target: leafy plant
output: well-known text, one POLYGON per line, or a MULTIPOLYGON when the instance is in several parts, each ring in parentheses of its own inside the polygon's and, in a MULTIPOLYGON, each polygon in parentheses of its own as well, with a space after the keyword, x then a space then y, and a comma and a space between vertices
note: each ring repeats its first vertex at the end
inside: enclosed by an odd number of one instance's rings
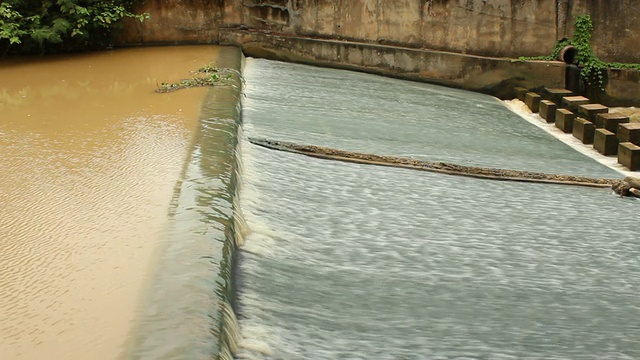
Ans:
POLYGON ((213 64, 210 64, 203 66, 193 72, 196 73, 213 73, 222 71, 223 69, 220 68, 213 65, 213 64))
POLYGON ((0 3, 0 54, 15 53, 27 53, 64 52, 106 47, 110 45, 110 32, 117 26, 119 21, 124 18, 134 18, 142 21, 149 18, 149 14, 134 14, 131 10, 136 2, 131 0, 47 0, 43 1, 25 0, 5 0, 0 3))
POLYGON ((184 79, 174 83, 161 83, 156 90, 156 92, 163 93, 171 92, 182 89, 194 87, 228 85, 232 83, 228 82, 233 78, 233 73, 239 74, 233 69, 216 67, 211 64, 202 67, 192 72, 197 74, 201 73, 210 74, 203 77, 193 77, 189 79, 184 79))
POLYGON ((604 76, 607 68, 640 70, 640 64, 632 63, 606 62, 599 59, 595 54, 591 46, 593 23, 590 15, 578 15, 575 20, 574 27, 574 34, 573 39, 569 40, 564 39, 556 43, 553 53, 548 56, 526 57, 520 57, 519 60, 556 60, 561 49, 568 45, 573 45, 578 51, 576 60, 581 69, 581 76, 588 85, 597 85, 600 90, 604 91, 604 76))

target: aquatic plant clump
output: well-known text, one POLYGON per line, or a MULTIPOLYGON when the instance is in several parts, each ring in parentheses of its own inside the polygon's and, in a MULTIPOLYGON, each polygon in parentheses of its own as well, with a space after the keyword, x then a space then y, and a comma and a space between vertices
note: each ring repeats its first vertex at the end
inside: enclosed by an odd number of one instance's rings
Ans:
POLYGON ((222 71, 229 70, 217 67, 212 64, 208 64, 208 65, 203 66, 193 72, 196 73, 218 73, 222 71))
POLYGON ((197 74, 205 73, 210 75, 203 77, 194 77, 187 79, 183 79, 177 82, 171 83, 161 83, 155 91, 159 93, 166 93, 176 91, 182 89, 196 87, 232 85, 231 81, 233 77, 234 70, 226 68, 219 68, 212 65, 206 65, 202 67, 192 72, 192 73, 197 74))

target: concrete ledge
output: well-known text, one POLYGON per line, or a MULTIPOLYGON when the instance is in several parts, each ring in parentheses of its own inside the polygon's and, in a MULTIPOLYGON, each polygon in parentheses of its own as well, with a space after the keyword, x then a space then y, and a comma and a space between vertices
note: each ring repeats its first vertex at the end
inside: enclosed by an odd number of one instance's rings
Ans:
POLYGON ((601 113, 597 114, 596 121, 596 127, 600 128, 604 128, 614 133, 617 133, 619 124, 624 123, 629 123, 630 120, 628 116, 616 113, 601 113))
POLYGON ((555 126, 561 130, 565 133, 572 133, 573 128, 573 124, 575 117, 574 113, 566 109, 556 109, 556 115, 555 126))
POLYGON ((525 96, 525 103, 533 113, 537 113, 539 110, 541 98, 541 96, 536 93, 531 92, 527 92, 525 96))
MULTIPOLYGON (((597 94, 597 102, 603 103, 612 107, 617 106, 640 106, 640 98, 638 95, 640 92, 640 71, 629 69, 607 69, 605 72, 606 85, 604 94, 598 88, 593 95, 597 94)), ((616 41, 612 41, 618 45, 616 41)))
POLYGON ((578 106, 578 116, 582 117, 595 124, 597 115, 603 113, 608 113, 609 109, 607 107, 600 104, 584 104, 578 106))
POLYGON ((640 146, 640 123, 622 123, 618 125, 617 136, 620 142, 629 142, 640 146))
POLYGON ((549 100, 542 100, 540 103, 539 108, 539 112, 541 117, 547 121, 547 123, 553 123, 555 122, 557 106, 555 103, 549 100))
POLYGON ((530 89, 546 86, 559 88, 564 86, 566 64, 555 61, 516 61, 506 58, 494 58, 448 52, 370 43, 322 39, 273 33, 235 28, 221 28, 220 33, 220 44, 240 45, 246 55, 271 59, 361 71, 398 78, 427 82, 476 91, 496 96, 502 99, 514 99, 516 86, 530 89))
POLYGON ((594 140, 595 130, 595 125, 589 121, 583 118, 575 117, 573 124, 573 128, 572 132, 573 136, 580 140, 584 144, 592 144, 594 140))
POLYGON ((635 171, 640 170, 640 147, 632 143, 628 142, 620 142, 618 149, 618 162, 622 165, 626 167, 631 171, 635 171))
POLYGON ((561 88, 549 88, 545 87, 541 93, 543 100, 547 100, 551 101, 557 105, 560 105, 563 97, 568 97, 574 94, 569 90, 561 88))
POLYGON ((565 108, 574 113, 575 114, 577 114, 579 104, 580 105, 582 105, 590 103, 590 100, 588 98, 581 96, 570 96, 568 97, 563 97, 560 106, 561 108, 565 108))
POLYGON ((614 133, 608 130, 604 129, 596 129, 594 137, 594 149, 603 155, 607 156, 612 155, 616 155, 618 150, 619 141, 614 133))

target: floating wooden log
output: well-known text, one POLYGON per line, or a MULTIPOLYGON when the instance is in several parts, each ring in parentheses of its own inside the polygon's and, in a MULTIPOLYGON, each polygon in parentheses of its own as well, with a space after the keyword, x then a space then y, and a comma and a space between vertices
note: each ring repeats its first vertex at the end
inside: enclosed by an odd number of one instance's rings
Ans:
POLYGON ((580 186, 602 188, 612 187, 622 181, 616 179, 594 178, 569 175, 550 174, 534 172, 467 166, 441 162, 430 162, 410 158, 360 153, 310 145, 304 145, 288 142, 253 138, 249 138, 249 142, 266 148, 309 156, 324 159, 363 164, 394 167, 462 176, 484 179, 533 183, 541 183, 580 186))

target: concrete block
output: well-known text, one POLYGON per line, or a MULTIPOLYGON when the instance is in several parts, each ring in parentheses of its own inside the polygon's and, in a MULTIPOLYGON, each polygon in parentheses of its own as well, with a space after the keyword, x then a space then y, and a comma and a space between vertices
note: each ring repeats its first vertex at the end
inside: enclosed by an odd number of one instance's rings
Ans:
POLYGON ((617 136, 620 142, 629 142, 640 146, 640 123, 621 123, 618 127, 617 136))
POLYGON ((537 113, 539 111, 539 107, 541 99, 541 96, 537 94, 532 92, 528 92, 525 96, 525 104, 530 108, 533 113, 537 113))
POLYGON ((622 123, 629 123, 629 117, 621 114, 615 113, 601 113, 596 115, 596 128, 603 128, 614 133, 617 133, 618 125, 622 123))
POLYGON ((551 123, 555 122, 555 121, 557 106, 556 104, 549 100, 542 100, 540 103, 539 109, 539 113, 541 117, 547 121, 547 123, 551 123))
POLYGON ((542 99, 551 101, 557 105, 560 105, 563 97, 573 96, 573 93, 569 90, 565 89, 553 88, 547 88, 545 87, 541 93, 542 99))
POLYGON ((578 113, 577 115, 595 124, 597 115, 603 113, 608 113, 609 108, 600 104, 584 104, 578 106, 578 113))
POLYGON ((588 104, 591 101, 587 98, 582 96, 569 96, 567 97, 563 97, 561 103, 559 107, 567 109, 575 114, 577 114, 579 104, 580 105, 588 104))
POLYGON ((561 130, 565 133, 572 133, 574 119, 575 117, 574 113, 566 109, 557 109, 556 112, 555 126, 561 130))
POLYGON ((529 90, 523 87, 517 87, 513 89, 515 90, 517 99, 518 99, 524 102, 526 93, 530 91, 529 90))
POLYGON ((595 130, 595 125, 589 121, 583 118, 577 117, 574 120, 572 134, 584 144, 592 144, 594 140, 595 130))
POLYGON ((640 147, 632 143, 628 142, 620 142, 618 149, 618 163, 626 167, 632 171, 636 171, 640 170, 640 147))
POLYGON ((607 156, 617 154, 619 142, 616 136, 616 134, 608 130, 600 128, 595 129, 594 142, 594 148, 600 153, 607 156))

